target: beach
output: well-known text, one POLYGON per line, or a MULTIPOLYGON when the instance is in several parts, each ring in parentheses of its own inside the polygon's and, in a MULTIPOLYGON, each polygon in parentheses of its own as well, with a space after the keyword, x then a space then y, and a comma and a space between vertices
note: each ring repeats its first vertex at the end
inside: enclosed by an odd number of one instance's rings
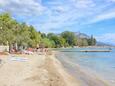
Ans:
POLYGON ((20 55, 15 55, 11 54, 9 55, 1 55, 0 57, 1 61, 0 68, 0 86, 114 86, 114 84, 115 83, 111 84, 106 80, 99 77, 95 72, 95 75, 92 71, 80 66, 78 63, 71 62, 72 57, 70 60, 69 58, 64 56, 63 53, 62 53, 55 51, 55 52, 53 51, 51 55, 47 54, 43 54, 37 55, 39 54, 27 55, 24 54, 20 55))
POLYGON ((75 79, 65 71, 63 67, 60 62, 56 59, 54 54, 52 55, 40 55, 35 54, 31 55, 10 55, 6 56, 2 55, 0 57, 2 61, 1 60, 0 69, 0 86, 79 86, 79 84, 76 79, 75 79))

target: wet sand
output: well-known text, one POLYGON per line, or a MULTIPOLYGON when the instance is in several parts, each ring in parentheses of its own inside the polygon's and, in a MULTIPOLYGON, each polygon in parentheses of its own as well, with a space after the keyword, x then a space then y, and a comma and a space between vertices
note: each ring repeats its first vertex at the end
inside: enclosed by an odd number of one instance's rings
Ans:
POLYGON ((79 65, 76 63, 77 64, 70 62, 72 61, 66 58, 67 57, 61 58, 59 58, 61 54, 62 55, 64 54, 58 53, 57 52, 56 56, 59 61, 61 61, 61 62, 66 70, 66 71, 70 72, 68 73, 77 79, 77 81, 81 84, 78 86, 113 86, 115 85, 111 85, 108 81, 106 81, 100 77, 96 74, 95 74, 88 70, 83 68, 79 65))

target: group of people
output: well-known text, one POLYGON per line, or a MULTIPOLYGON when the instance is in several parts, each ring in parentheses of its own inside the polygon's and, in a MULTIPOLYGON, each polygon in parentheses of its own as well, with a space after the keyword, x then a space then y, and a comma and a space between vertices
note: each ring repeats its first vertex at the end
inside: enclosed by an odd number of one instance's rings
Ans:
POLYGON ((29 54, 30 52, 30 54, 34 53, 41 54, 48 54, 49 53, 49 49, 47 48, 43 48, 37 47, 39 48, 28 48, 25 50, 19 51, 13 48, 11 51, 11 52, 17 54, 15 53, 25 54, 29 54))
POLYGON ((40 54, 40 53, 45 54, 43 53, 47 54, 49 52, 48 48, 36 48, 36 52, 40 54))

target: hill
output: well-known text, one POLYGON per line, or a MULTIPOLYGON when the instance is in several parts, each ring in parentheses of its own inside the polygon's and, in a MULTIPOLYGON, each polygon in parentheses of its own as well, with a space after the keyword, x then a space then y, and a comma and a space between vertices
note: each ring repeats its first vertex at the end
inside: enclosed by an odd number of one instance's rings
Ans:
POLYGON ((75 32, 75 35, 79 38, 87 38, 87 39, 91 37, 87 35, 87 34, 79 32, 75 32))
MULTIPOLYGON (((79 32, 75 32, 75 35, 79 38, 84 38, 89 39, 90 37, 90 36, 84 33, 79 32)), ((106 43, 98 41, 96 42, 96 46, 115 46, 112 44, 106 43)))

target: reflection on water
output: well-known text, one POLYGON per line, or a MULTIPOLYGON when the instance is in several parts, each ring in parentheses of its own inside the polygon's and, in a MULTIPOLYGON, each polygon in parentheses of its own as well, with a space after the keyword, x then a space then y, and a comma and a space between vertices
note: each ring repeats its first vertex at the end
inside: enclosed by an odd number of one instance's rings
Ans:
MULTIPOLYGON (((106 80, 110 81, 111 83, 115 83, 115 49, 112 49, 112 52, 66 52, 61 52, 66 56, 60 56, 62 57, 58 59, 60 60, 65 59, 69 59, 69 61, 71 61, 73 63, 78 64, 84 68, 85 69, 89 69, 89 70, 94 72, 99 75, 99 76, 104 78, 106 80)), ((74 51, 85 50, 89 49, 88 50, 90 49, 97 50, 96 48, 79 48, 75 49, 77 48, 73 48, 71 49, 67 49, 65 50, 68 51, 66 50, 71 51, 69 50, 74 51)), ((107 50, 107 48, 100 48, 100 49, 107 50)), ((59 51, 64 50, 66 49, 64 49, 59 49, 59 51)), ((99 48, 97 49, 99 50, 99 48)))

